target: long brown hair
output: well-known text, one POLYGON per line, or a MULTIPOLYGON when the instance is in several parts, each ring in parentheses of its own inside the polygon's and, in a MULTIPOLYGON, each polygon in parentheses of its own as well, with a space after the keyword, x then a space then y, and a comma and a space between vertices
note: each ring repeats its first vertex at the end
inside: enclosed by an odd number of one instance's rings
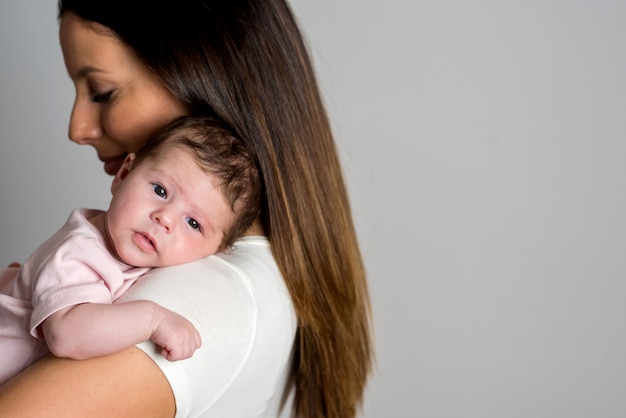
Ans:
POLYGON ((293 14, 285 0, 59 0, 59 14, 72 11, 85 20, 106 27, 133 49, 193 115, 212 115, 226 123, 253 153, 260 168, 264 194, 262 216, 274 255, 291 295, 298 319, 295 365, 296 393, 293 415, 306 418, 319 417, 346 418, 355 416, 360 405, 372 362, 371 315, 365 270, 359 249, 347 193, 333 136, 307 49, 293 14))

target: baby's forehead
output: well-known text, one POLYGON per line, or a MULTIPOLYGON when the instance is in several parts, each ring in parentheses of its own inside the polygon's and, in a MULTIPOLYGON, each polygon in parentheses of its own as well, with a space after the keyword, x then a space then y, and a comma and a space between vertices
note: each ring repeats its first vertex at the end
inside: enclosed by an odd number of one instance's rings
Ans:
POLYGON ((150 161, 154 164, 159 165, 166 164, 173 159, 187 160, 191 163, 192 161, 199 165, 199 157, 195 154, 193 149, 189 145, 176 141, 168 141, 160 144, 144 153, 140 152, 138 155, 139 162, 144 161, 150 161))
MULTIPOLYGON (((193 172, 201 171, 206 176, 211 177, 212 173, 205 171, 193 154, 182 149, 168 151, 166 152, 161 152, 150 155, 142 162, 147 165, 151 170, 170 174, 194 171, 193 172)), ((198 181, 202 180, 194 177, 198 181)))

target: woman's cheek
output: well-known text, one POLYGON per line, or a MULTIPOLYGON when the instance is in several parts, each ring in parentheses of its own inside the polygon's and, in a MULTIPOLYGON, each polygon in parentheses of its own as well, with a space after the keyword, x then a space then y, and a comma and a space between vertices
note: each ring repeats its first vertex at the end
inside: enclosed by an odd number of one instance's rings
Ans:
POLYGON ((110 111, 107 118, 108 135, 112 141, 117 142, 127 153, 132 152, 137 152, 148 140, 153 133, 143 125, 140 121, 133 117, 133 112, 130 110, 120 109, 116 109, 116 112, 110 111))

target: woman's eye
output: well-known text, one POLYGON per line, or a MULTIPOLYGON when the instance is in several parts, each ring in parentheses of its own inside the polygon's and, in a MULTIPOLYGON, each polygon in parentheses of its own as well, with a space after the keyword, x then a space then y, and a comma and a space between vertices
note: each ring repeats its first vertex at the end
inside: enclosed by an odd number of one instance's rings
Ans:
POLYGON ((152 186, 154 192, 160 197, 164 199, 168 198, 167 197, 167 192, 164 187, 158 184, 153 183, 152 186))
POLYGON ((91 100, 96 103, 102 103, 100 104, 108 103, 113 95, 113 91, 109 91, 109 92, 97 94, 93 94, 91 100))
POLYGON ((187 223, 191 226, 191 228, 198 230, 202 229, 201 228, 200 224, 194 219, 192 218, 186 218, 187 223))

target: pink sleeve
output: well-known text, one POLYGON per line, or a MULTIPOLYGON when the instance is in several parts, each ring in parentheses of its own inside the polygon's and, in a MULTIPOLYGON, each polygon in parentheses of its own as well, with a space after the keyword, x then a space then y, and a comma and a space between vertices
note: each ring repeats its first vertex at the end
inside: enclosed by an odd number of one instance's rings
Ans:
POLYGON ((112 303, 115 294, 124 284, 124 278, 117 262, 94 238, 80 235, 70 237, 59 244, 57 249, 48 253, 45 259, 36 270, 31 272, 33 281, 33 313, 31 319, 31 334, 36 337, 41 337, 38 331, 39 325, 54 312, 69 306, 84 303, 112 303))

